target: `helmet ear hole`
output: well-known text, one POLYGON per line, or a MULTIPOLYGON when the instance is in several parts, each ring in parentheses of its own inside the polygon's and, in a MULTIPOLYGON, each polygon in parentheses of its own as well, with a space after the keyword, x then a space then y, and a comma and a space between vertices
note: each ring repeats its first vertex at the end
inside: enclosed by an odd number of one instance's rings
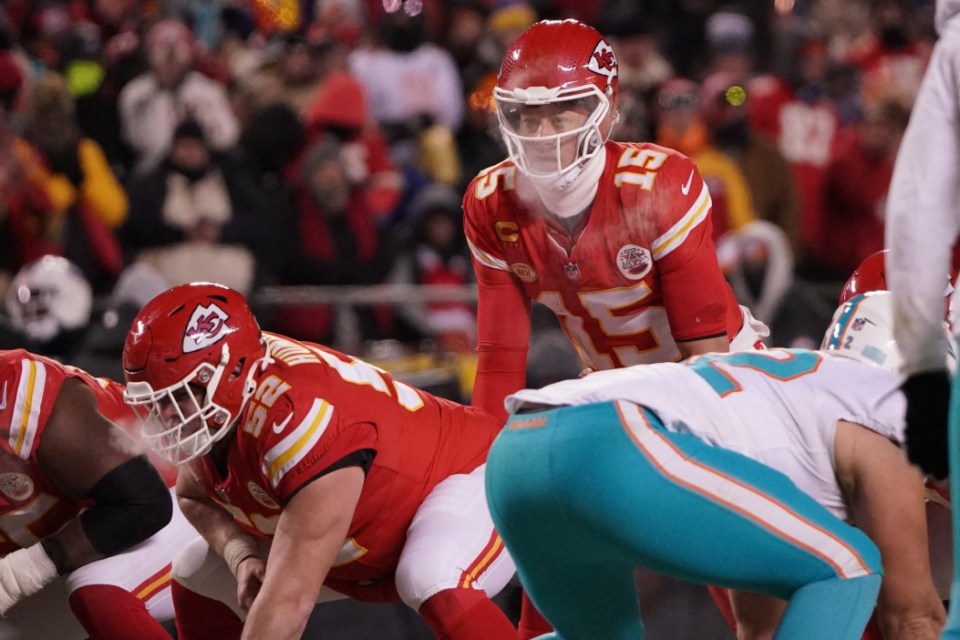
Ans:
POLYGON ((230 374, 228 380, 233 381, 240 377, 244 373, 246 358, 240 357, 237 362, 230 374))

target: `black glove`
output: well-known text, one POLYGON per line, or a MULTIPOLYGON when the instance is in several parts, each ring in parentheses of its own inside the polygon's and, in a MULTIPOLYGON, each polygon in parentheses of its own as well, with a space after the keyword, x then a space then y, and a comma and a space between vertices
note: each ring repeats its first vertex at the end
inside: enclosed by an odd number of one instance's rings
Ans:
POLYGON ((951 389, 951 378, 946 369, 916 373, 907 378, 901 388, 907 399, 906 420, 906 445, 909 459, 926 473, 938 479, 946 478, 949 472, 948 457, 948 417, 951 389))

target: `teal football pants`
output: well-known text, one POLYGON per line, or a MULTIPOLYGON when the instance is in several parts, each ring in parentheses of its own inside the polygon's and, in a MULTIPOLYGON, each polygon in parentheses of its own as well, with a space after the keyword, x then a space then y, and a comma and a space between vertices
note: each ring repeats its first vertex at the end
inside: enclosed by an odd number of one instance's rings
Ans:
POLYGON ((667 432, 653 412, 628 402, 607 402, 511 416, 489 453, 486 474, 487 496, 493 519, 518 568, 518 574, 531 599, 558 631, 546 637, 570 640, 638 640, 643 638, 632 567, 640 566, 691 581, 770 594, 790 601, 775 640, 858 640, 874 607, 881 580, 879 551, 866 535, 829 513, 782 474, 739 454, 709 445, 691 435, 667 432))

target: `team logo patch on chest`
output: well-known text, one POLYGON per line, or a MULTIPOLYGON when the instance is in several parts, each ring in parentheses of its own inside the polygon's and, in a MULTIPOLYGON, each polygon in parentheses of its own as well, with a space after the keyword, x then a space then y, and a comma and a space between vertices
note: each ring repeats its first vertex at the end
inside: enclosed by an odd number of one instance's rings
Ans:
POLYGON ((646 276, 652 268, 653 261, 650 251, 643 247, 637 245, 629 244, 620 248, 617 255, 617 266, 621 273, 627 278, 633 280, 639 280, 646 276))
POLYGON ((28 475, 20 473, 11 472, 0 474, 0 491, 11 500, 20 501, 26 500, 34 493, 35 487, 33 482, 28 475))
POLYGON ((251 481, 247 486, 252 497, 259 503, 271 509, 275 510, 280 508, 279 506, 263 488, 251 481))
POLYGON ((510 265, 510 267, 517 277, 526 282, 534 282, 537 278, 537 274, 533 267, 524 263, 514 263, 510 265))

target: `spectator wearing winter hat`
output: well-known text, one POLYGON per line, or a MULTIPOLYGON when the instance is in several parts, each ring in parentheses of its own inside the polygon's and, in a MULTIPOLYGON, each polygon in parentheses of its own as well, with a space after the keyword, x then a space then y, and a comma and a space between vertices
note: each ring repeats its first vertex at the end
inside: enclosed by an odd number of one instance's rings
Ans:
POLYGON ((657 119, 656 140, 659 145, 675 149, 694 160, 704 180, 708 185, 713 206, 711 211, 714 240, 719 239, 725 232, 741 228, 756 218, 748 186, 743 174, 733 159, 721 151, 713 144, 700 101, 700 89, 696 82, 677 76, 662 84, 657 94, 657 119))
MULTIPOLYGON (((462 228, 461 196, 449 185, 435 184, 422 189, 409 205, 409 238, 397 258, 390 280, 394 282, 426 286, 443 285, 461 286, 474 282, 471 256, 462 228)), ((424 304, 409 304, 402 307, 400 312, 408 322, 417 327, 426 335, 436 340, 441 350, 464 353, 474 350, 476 331, 476 314, 473 306, 462 302, 432 302, 424 304)))
MULTIPOLYGON (((317 139, 304 153, 296 179, 295 214, 287 228, 283 230, 284 258, 280 280, 281 284, 300 285, 349 285, 381 283, 391 267, 393 253, 386 232, 378 227, 361 190, 352 183, 342 151, 342 142, 330 133, 317 139)), ((295 337, 329 344, 335 341, 335 329, 332 309, 325 305, 290 305, 276 311, 276 329, 295 337)), ((379 320, 365 308, 362 314, 364 335, 371 336, 380 330, 379 320)))
POLYGON ((318 90, 316 98, 306 111, 305 120, 309 138, 314 141, 325 135, 333 135, 340 143, 340 153, 348 178, 353 186, 358 189, 370 214, 379 221, 383 221, 393 213, 399 203, 404 187, 404 180, 391 159, 386 141, 378 124, 371 118, 362 86, 353 76, 345 71, 333 71, 324 78, 318 90))
POLYGON ((151 171, 135 177, 129 188, 131 203, 129 220, 121 231, 131 258, 149 264, 166 276, 170 285, 197 280, 219 282, 249 293, 258 277, 256 256, 258 250, 272 246, 272 221, 263 216, 265 197, 255 183, 231 158, 216 153, 209 147, 202 126, 194 120, 185 120, 175 129, 170 150, 163 162, 151 171))
POLYGON ((794 256, 800 248, 798 232, 800 204, 791 167, 773 139, 753 129, 748 118, 750 95, 744 77, 730 72, 718 71, 705 78, 701 86, 700 106, 713 146, 731 158, 743 173, 757 217, 777 225, 786 235, 794 256))
POLYGON ((225 87, 195 70, 195 41, 188 27, 178 20, 163 20, 154 25, 148 33, 146 43, 150 71, 129 82, 120 93, 119 102, 124 136, 137 155, 139 168, 153 167, 164 157, 171 143, 173 131, 180 122, 189 117, 196 119, 213 149, 224 150, 234 145, 239 135, 239 125, 230 107, 225 87))

